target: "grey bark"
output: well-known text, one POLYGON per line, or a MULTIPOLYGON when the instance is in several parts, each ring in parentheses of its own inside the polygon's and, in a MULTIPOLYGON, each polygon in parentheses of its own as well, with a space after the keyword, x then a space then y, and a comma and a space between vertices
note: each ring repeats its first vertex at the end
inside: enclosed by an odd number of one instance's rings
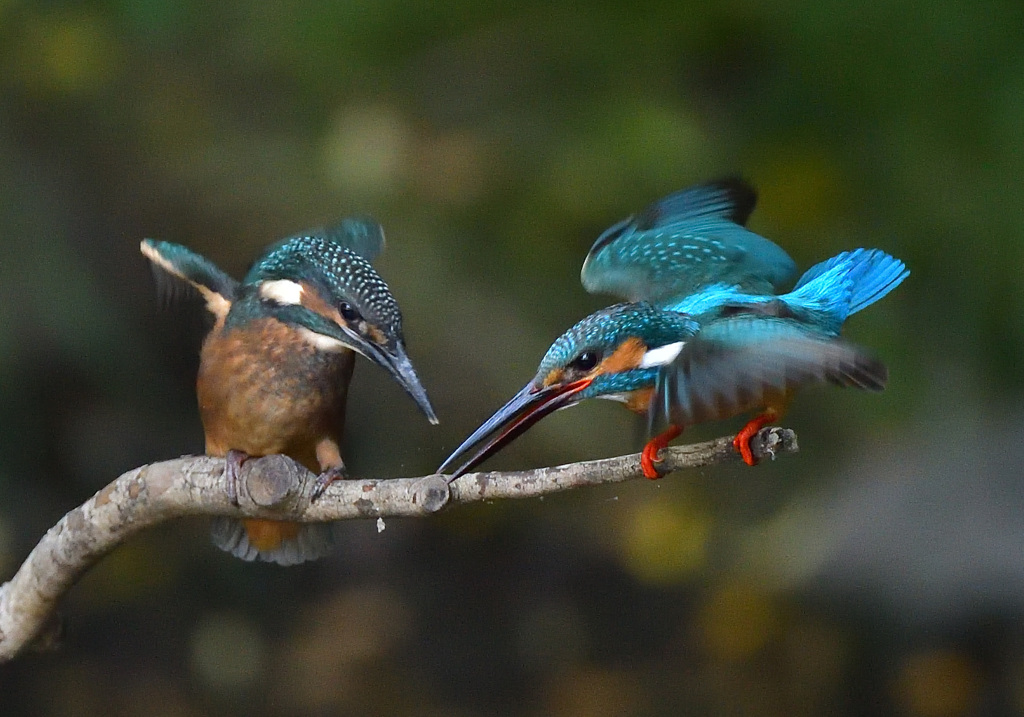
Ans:
MULTIPOLYGON (((244 462, 239 478, 239 506, 229 501, 223 476, 224 459, 205 456, 185 457, 143 466, 125 473, 69 513, 45 534, 10 581, 0 586, 0 662, 8 661, 30 645, 44 649, 59 640, 60 624, 55 613, 58 601, 93 564, 135 533, 168 519, 199 515, 268 518, 301 522, 319 522, 358 518, 427 516, 451 505, 503 498, 529 498, 590 485, 620 482, 642 477, 638 454, 619 457, 516 472, 485 472, 468 474, 449 484, 444 475, 380 480, 346 480, 334 482, 315 503, 310 500, 316 476, 285 456, 269 456, 244 462)), ((702 443, 670 447, 662 452, 664 472, 740 460, 728 437, 702 443)), ((796 435, 789 429, 765 428, 752 441, 753 453, 760 458, 797 450, 796 435)))

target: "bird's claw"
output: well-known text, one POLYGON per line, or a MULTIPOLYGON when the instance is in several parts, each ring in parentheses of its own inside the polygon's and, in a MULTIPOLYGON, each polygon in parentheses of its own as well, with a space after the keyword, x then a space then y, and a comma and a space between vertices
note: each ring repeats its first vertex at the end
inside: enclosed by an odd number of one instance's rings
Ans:
POLYGON ((319 499, 330 484, 338 479, 346 477, 346 473, 344 467, 333 467, 329 468, 318 476, 313 488, 310 501, 314 502, 319 499))
POLYGON ((759 429, 755 430, 753 433, 747 434, 746 429, 737 434, 732 441, 734 447, 740 454, 744 462, 750 466, 756 466, 759 462, 757 457, 754 456, 749 442, 759 429))
POLYGON ((657 465, 663 461, 659 454, 662 447, 658 445, 652 439, 644 448, 641 454, 640 462, 643 474, 648 480, 656 480, 662 477, 657 465))
POLYGON ((658 466, 663 460, 660 455, 660 451, 667 447, 669 443, 681 433, 681 429, 673 424, 664 431, 651 439, 644 447, 640 459, 642 471, 645 477, 650 480, 660 479, 663 475, 658 466))
POLYGON ((740 454, 746 464, 750 466, 756 466, 759 461, 753 454, 751 446, 751 441, 764 426, 778 419, 779 413, 770 409, 748 422, 733 439, 733 446, 740 454))
POLYGON ((232 506, 239 507, 238 494, 238 482, 240 470, 242 465, 250 456, 243 451, 232 449, 227 452, 225 459, 226 463, 224 473, 226 481, 226 494, 232 506))

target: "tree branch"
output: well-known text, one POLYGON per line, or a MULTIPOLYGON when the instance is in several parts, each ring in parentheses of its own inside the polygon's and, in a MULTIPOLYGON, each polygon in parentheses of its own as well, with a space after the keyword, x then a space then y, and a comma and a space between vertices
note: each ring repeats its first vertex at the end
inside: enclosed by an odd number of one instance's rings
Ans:
MULTIPOLYGON (((488 472, 468 474, 449 484, 443 475, 383 480, 347 480, 334 482, 314 504, 310 500, 316 476, 285 456, 269 456, 244 462, 240 474, 237 507, 229 502, 223 477, 224 459, 205 456, 187 457, 146 465, 125 473, 61 519, 36 545, 12 579, 0 586, 0 663, 10 660, 30 644, 44 648, 56 644, 61 628, 54 611, 59 600, 91 565, 137 532, 168 519, 197 515, 269 518, 299 522, 318 522, 357 518, 427 516, 450 505, 502 498, 528 498, 590 485, 620 482, 642 477, 638 454, 619 457, 517 472, 488 472)), ((729 437, 702 443, 672 447, 662 452, 664 472, 739 460, 729 437)), ((754 456, 765 457, 797 450, 796 435, 789 429, 765 428, 751 441, 754 456)))

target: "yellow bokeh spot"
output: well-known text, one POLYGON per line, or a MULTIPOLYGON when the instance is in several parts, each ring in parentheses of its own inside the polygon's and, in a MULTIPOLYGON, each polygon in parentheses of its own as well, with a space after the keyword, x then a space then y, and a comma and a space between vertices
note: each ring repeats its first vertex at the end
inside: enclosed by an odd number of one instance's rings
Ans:
POLYGON ((150 536, 124 543, 94 567, 82 580, 78 592, 78 599, 95 609, 107 608, 113 602, 117 603, 135 601, 158 592, 176 579, 177 562, 161 552, 159 541, 150 536))
POLYGON ((324 141, 323 158, 327 174, 339 189, 350 195, 362 197, 384 196, 398 188, 408 172, 412 140, 412 130, 398 111, 387 104, 375 104, 347 106, 340 114, 324 141))
POLYGON ((739 583, 733 583, 719 588, 711 594, 699 613, 698 620, 699 637, 705 649, 713 659, 730 662, 741 661, 749 658, 765 646, 778 631, 779 619, 776 606, 768 596, 754 587, 739 583))
POLYGON ((905 705, 909 713, 921 717, 953 717, 973 712, 980 685, 981 677, 977 666, 964 655, 950 651, 939 650, 911 655, 903 660, 897 675, 895 687, 899 701, 905 705))
POLYGON ((772 162, 755 170, 759 195, 758 210, 758 221, 763 221, 780 230, 815 230, 826 226, 834 220, 843 194, 843 182, 837 160, 815 146, 795 146, 778 150, 772 162))
POLYGON ((14 73, 28 89, 38 92, 73 93, 93 91, 109 82, 115 64, 113 40, 111 34, 99 19, 83 14, 63 14, 46 17, 38 17, 26 22, 13 53, 14 73))
POLYGON ((702 567, 706 559, 706 548, 711 526, 711 517, 707 512, 690 502, 671 505, 664 502, 650 502, 638 506, 626 520, 620 542, 624 566, 639 579, 647 583, 664 584, 677 582, 702 567))
POLYGON ((633 676, 625 672, 591 667, 582 667, 565 672, 552 684, 544 713, 556 717, 614 717, 620 715, 638 713, 642 696, 633 676))
POLYGON ((240 613, 230 612, 205 614, 196 624, 191 635, 191 660, 193 672, 211 689, 217 691, 233 691, 249 689, 259 682, 267 667, 267 647, 257 625, 240 613))

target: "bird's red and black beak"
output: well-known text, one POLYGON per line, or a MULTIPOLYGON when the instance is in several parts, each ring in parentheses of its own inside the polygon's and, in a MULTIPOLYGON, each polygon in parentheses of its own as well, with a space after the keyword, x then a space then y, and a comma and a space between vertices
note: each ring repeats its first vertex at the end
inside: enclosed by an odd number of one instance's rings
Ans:
POLYGON ((571 406, 579 401, 579 393, 589 386, 594 378, 590 377, 564 384, 538 387, 532 382, 528 384, 478 428, 438 469, 438 473, 451 472, 451 481, 472 469, 507 445, 544 417, 557 410, 571 406))

